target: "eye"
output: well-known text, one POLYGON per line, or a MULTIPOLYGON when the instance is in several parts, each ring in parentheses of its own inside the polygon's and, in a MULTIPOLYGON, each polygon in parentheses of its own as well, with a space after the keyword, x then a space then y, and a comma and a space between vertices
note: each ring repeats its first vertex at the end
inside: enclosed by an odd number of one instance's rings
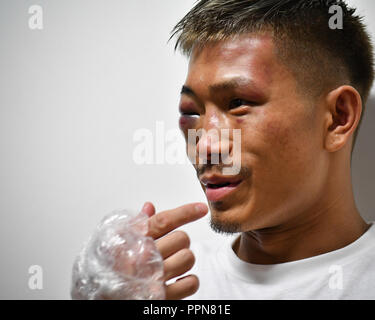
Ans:
POLYGON ((229 109, 234 109, 244 105, 248 105, 250 103, 242 99, 234 99, 230 101, 229 105, 229 109))
POLYGON ((200 115, 199 113, 193 112, 181 112, 181 116, 194 117, 199 117, 200 115))
POLYGON ((180 112, 179 122, 179 126, 181 130, 186 130, 186 129, 194 127, 199 120, 200 114, 199 114, 195 112, 180 112))

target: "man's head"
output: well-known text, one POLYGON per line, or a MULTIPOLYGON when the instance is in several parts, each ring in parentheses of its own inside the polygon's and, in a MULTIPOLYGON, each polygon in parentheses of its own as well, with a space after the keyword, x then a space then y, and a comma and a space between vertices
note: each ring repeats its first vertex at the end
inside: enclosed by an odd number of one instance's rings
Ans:
MULTIPOLYGON (((276 225, 301 214, 315 206, 332 185, 328 183, 335 174, 350 175, 350 158, 363 113, 362 109, 370 91, 373 79, 373 67, 372 48, 369 38, 360 19, 342 1, 326 0, 202 0, 175 27, 173 35, 178 36, 176 46, 190 57, 189 72, 182 93, 180 107, 181 114, 180 125, 186 137, 188 129, 240 129, 242 133, 241 150, 242 169, 238 175, 231 177, 221 177, 218 165, 195 165, 211 207, 213 228, 223 231, 247 231, 276 225), (335 4, 341 6, 343 13, 343 29, 329 29, 330 18, 329 7, 335 4)), ((220 153, 220 147, 212 145, 209 136, 202 136, 197 143, 208 147, 209 154, 220 153)))

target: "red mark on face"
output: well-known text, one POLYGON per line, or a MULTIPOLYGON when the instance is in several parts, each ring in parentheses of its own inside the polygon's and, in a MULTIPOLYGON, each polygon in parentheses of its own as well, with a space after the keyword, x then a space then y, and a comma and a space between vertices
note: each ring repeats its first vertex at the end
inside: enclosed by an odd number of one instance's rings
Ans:
POLYGON ((183 130, 188 129, 193 127, 197 119, 198 118, 187 115, 181 115, 179 119, 179 128, 183 130))
POLYGON ((188 119, 186 117, 182 116, 179 118, 179 125, 181 129, 185 128, 188 123, 188 119))

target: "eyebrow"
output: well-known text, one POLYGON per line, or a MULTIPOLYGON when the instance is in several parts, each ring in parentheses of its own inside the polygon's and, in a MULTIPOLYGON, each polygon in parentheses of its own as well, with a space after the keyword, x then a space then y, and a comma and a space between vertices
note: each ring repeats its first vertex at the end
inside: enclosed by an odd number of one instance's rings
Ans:
POLYGON ((209 86, 209 90, 212 92, 216 92, 218 91, 235 89, 242 86, 251 86, 255 88, 256 88, 255 84, 254 83, 251 79, 244 77, 235 77, 228 80, 215 84, 209 86))
MULTIPOLYGON (((232 90, 242 86, 251 86, 253 90, 258 91, 258 88, 252 80, 248 78, 239 76, 241 77, 236 77, 209 86, 209 91, 212 92, 216 92, 226 90, 232 90)), ((183 85, 181 90, 181 94, 185 94, 190 96, 197 97, 197 95, 189 86, 185 85, 183 85)))

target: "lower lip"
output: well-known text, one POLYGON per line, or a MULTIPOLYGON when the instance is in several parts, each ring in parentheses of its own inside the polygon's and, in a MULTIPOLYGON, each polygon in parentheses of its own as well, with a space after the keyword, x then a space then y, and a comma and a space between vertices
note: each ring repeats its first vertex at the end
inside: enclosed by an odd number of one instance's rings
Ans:
POLYGON ((219 188, 210 188, 206 187, 206 196, 208 200, 209 201, 213 202, 218 201, 222 199, 229 194, 233 192, 237 189, 241 182, 242 181, 223 187, 219 188))

